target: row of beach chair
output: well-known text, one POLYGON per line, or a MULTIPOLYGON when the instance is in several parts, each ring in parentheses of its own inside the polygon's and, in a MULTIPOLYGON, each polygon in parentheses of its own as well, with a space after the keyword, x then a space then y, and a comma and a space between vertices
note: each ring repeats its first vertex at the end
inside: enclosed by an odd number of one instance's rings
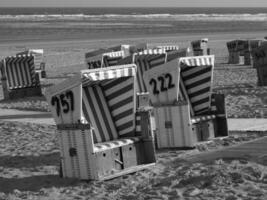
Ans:
POLYGON ((73 177, 84 179, 105 180, 150 167, 156 163, 155 148, 187 147, 192 148, 200 141, 204 141, 214 138, 228 135, 227 122, 225 109, 224 96, 212 93, 212 84, 214 64, 214 55, 187 57, 188 50, 172 46, 167 48, 162 46, 151 49, 143 48, 121 47, 111 50, 100 50, 86 54, 86 62, 88 69, 82 71, 75 76, 47 90, 46 96, 58 128, 62 162, 62 172, 64 177, 73 177))

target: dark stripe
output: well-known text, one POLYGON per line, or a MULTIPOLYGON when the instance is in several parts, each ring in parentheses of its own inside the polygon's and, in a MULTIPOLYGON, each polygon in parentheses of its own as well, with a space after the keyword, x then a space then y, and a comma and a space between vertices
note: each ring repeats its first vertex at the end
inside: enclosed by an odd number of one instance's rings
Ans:
MULTIPOLYGON (((99 119, 97 115, 97 113, 95 109, 96 108, 94 107, 99 105, 94 105, 90 95, 88 90, 88 88, 83 89, 85 90, 86 98, 88 101, 89 105, 92 110, 93 114, 92 112, 94 118, 96 122, 97 128, 98 128, 100 137, 102 141, 100 142, 104 142, 105 141, 105 137, 103 131, 103 130, 99 121, 99 119)), ((93 95, 95 94, 90 94, 93 95)))
POLYGON ((20 75, 21 73, 22 84, 24 87, 27 86, 26 81, 25 83, 25 78, 23 74, 23 67, 21 65, 21 61, 24 59, 20 59, 18 63, 17 64, 19 67, 20 75))
POLYGON ((141 132, 135 132, 135 130, 134 130, 132 131, 131 131, 122 135, 122 140, 124 136, 125 138, 129 137, 140 136, 141 134, 141 132))
POLYGON ((140 126, 141 124, 141 117, 140 120, 136 120, 136 126, 140 126))
POLYGON ((9 69, 10 69, 11 74, 10 74, 12 78, 12 83, 13 87, 16 87, 15 76, 14 74, 16 73, 14 68, 13 65, 14 59, 13 57, 10 61, 9 69))
POLYGON ((28 69, 29 71, 27 64, 26 66, 26 62, 27 58, 25 57, 24 56, 22 62, 21 60, 21 65, 25 67, 21 68, 23 69, 26 75, 27 86, 29 86, 31 84, 31 80, 27 72, 28 72, 28 69))
POLYGON ((124 124, 117 127, 117 128, 119 132, 128 128, 132 127, 133 125, 133 121, 128 121, 130 122, 124 123, 124 124))
POLYGON ((122 95, 127 92, 132 90, 133 88, 133 84, 131 83, 125 87, 119 89, 118 91, 114 92, 108 96, 106 96, 106 98, 108 101, 112 100, 112 99, 122 95))
POLYGON ((143 68, 145 67, 141 60, 138 60, 136 64, 137 64, 137 78, 139 89, 140 91, 138 92, 143 92, 147 91, 145 89, 145 85, 143 79, 143 68), (145 91, 142 91, 143 90, 145 91))
POLYGON ((125 81, 129 78, 132 78, 130 77, 121 77, 123 78, 118 78, 113 81, 112 81, 106 85, 102 86, 103 90, 107 90, 115 86, 120 84, 125 81))
POLYGON ((36 79, 35 76, 34 60, 34 57, 33 56, 29 56, 28 59, 28 61, 30 72, 31 77, 32 85, 37 85, 38 84, 36 79))
POLYGON ((186 85, 186 88, 187 90, 198 86, 205 83, 211 82, 211 77, 206 77, 208 78, 202 79, 200 80, 188 85, 186 85))
POLYGON ((209 97, 205 97, 207 98, 204 98, 200 100, 193 103, 191 102, 193 107, 194 107, 201 104, 208 102, 209 102, 209 97))
POLYGON ((202 114, 203 113, 204 114, 210 110, 207 110, 207 108, 202 108, 204 109, 198 110, 196 113, 195 111, 195 115, 201 113, 202 114))
POLYGON ((130 97, 129 97, 117 103, 110 107, 110 110, 113 111, 129 103, 133 102, 133 96, 132 96, 130 97))
POLYGON ((205 93, 209 93, 210 89, 210 87, 208 87, 201 90, 197 90, 199 91, 189 94, 188 93, 189 98, 191 98, 201 95, 205 93))
MULTIPOLYGON (((108 133, 110 137, 110 140, 113 140, 114 138, 112 132, 112 130, 110 126, 109 122, 107 118, 107 115, 110 115, 110 113, 105 113, 104 108, 105 106, 107 109, 107 105, 103 105, 105 104, 105 101, 104 96, 100 87, 98 86, 96 86, 100 88, 99 89, 98 91, 96 87, 93 87, 93 90, 97 101, 100 108, 100 111, 105 125, 107 129, 108 133), (100 96, 98 95, 101 95, 103 98, 104 102, 102 101, 101 100, 100 96), (102 94, 98 94, 101 92, 102 94)), ((107 140, 106 138, 105 142, 107 140)), ((108 108, 107 110, 109 111, 108 108)))
POLYGON ((14 63, 13 67, 15 68, 15 72, 17 77, 17 86, 21 86, 22 85, 19 79, 20 74, 19 71, 18 67, 19 69, 18 62, 20 59, 21 58, 17 57, 14 59, 13 65, 14 63))
MULTIPOLYGON (((83 99, 82 102, 82 106, 83 114, 88 123, 91 124, 90 118, 88 113, 86 109, 86 106, 83 99)), ((97 140, 94 129, 93 130, 93 137, 94 143, 97 143, 97 140)))
POLYGON ((9 60, 8 58, 5 62, 5 66, 7 79, 8 81, 9 87, 11 87, 11 83, 10 74, 10 70, 8 66, 9 66, 9 60))
POLYGON ((113 117, 114 121, 117 121, 132 114, 133 114, 133 108, 130 108, 130 109, 123 112, 113 117))
MULTIPOLYGON (((184 75, 184 71, 185 72, 183 69, 182 73, 183 79, 186 80, 192 79, 208 72, 211 72, 211 68, 209 67, 204 67, 206 68, 200 67, 197 68, 202 68, 202 69, 196 72, 192 73, 188 75, 184 75)), ((187 67, 193 69, 196 67, 187 67)))

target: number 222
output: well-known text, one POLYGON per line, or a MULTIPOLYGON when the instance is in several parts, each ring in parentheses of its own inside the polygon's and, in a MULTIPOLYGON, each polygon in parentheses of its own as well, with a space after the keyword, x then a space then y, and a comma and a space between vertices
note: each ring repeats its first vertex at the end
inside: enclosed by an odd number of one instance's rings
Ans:
POLYGON ((155 78, 150 79, 149 84, 153 86, 153 94, 159 94, 161 90, 161 92, 162 92, 166 91, 171 88, 175 87, 175 85, 172 81, 172 77, 171 74, 167 73, 167 74, 164 75, 166 76, 159 76, 156 81, 156 79, 153 79, 155 78), (157 83, 158 83, 157 80, 160 81, 160 91, 158 90, 157 83), (168 79, 168 83, 167 87, 165 87, 165 79, 168 79))

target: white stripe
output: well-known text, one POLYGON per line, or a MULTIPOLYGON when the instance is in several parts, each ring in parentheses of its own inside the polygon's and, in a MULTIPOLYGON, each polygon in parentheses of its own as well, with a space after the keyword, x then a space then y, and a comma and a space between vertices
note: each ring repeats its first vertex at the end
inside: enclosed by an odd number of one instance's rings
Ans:
MULTIPOLYGON (((193 78, 188 79, 188 81, 185 77, 184 80, 185 85, 189 85, 201 80, 206 79, 204 78, 208 78, 210 77, 211 79, 211 71, 210 71, 208 72, 207 72, 203 74, 196 76, 193 78)), ((209 80, 208 82, 210 85, 211 87, 211 83, 209 80)))
POLYGON ((103 102, 104 113, 106 113, 106 117, 108 121, 111 131, 111 133, 114 139, 117 139, 118 137, 118 135, 116 129, 114 125, 114 123, 111 117, 110 112, 108 108, 108 104, 107 106, 105 98, 103 95, 102 89, 98 86, 97 88, 98 94, 101 100, 101 102, 103 102))
POLYGON ((130 90, 129 91, 118 96, 114 98, 113 97, 110 101, 109 99, 108 103, 111 107, 112 106, 120 101, 132 96, 133 96, 134 92, 133 90, 134 89, 130 90))
MULTIPOLYGON (((98 127, 96 126, 96 122, 94 117, 92 117, 92 113, 93 113, 88 101, 86 97, 86 95, 84 91, 83 92, 83 96, 82 94, 83 101, 85 105, 86 108, 84 109, 86 109, 89 116, 89 119, 93 126, 97 142, 102 142, 102 140, 100 136, 98 127)), ((88 88, 83 88, 83 90, 88 90, 88 88)), ((89 94, 91 94, 90 91, 89 94)))
POLYGON ((209 97, 210 94, 206 92, 207 93, 204 93, 200 95, 190 98, 191 103, 193 103, 202 99, 209 97))
POLYGON ((129 108, 133 108, 133 102, 131 102, 127 104, 112 111, 112 115, 115 116, 123 112, 128 110, 129 108))
POLYGON ((123 118, 116 121, 115 122, 115 123, 117 127, 122 125, 126 123, 134 120, 134 116, 132 113, 131 115, 127 115, 129 116, 123 118))
POLYGON ((125 129, 119 132, 119 135, 123 135, 130 132, 134 131, 135 127, 131 126, 133 127, 129 127, 128 129, 125 129))
MULTIPOLYGON (((118 84, 106 90, 104 90, 105 96, 108 96, 116 92, 117 91, 122 89, 122 85, 120 84, 118 84)), ((125 85, 125 87, 131 84, 133 84, 134 80, 134 78, 130 78, 123 82, 123 85, 125 85)))
POLYGON ((210 87, 210 83, 208 82, 203 84, 202 84, 187 90, 187 93, 190 94, 191 94, 205 88, 210 87))
POLYGON ((210 106, 209 102, 205 102, 205 103, 200 104, 196 106, 194 106, 194 108, 195 112, 196 112, 202 109, 206 108, 210 108, 210 106))
MULTIPOLYGON (((102 128, 105 139, 105 141, 109 141, 110 140, 110 136, 109 136, 107 128, 105 123, 102 117, 101 118, 102 114, 99 109, 99 104, 96 99, 95 96, 96 95, 91 95, 91 98, 93 102, 93 105, 98 105, 96 106, 95 107, 95 111, 96 109, 97 116, 94 116, 98 118, 100 125, 102 128)), ((94 94, 94 92, 92 88, 90 86, 88 89, 90 94, 94 94)), ((95 86, 98 87, 100 86, 95 86)))

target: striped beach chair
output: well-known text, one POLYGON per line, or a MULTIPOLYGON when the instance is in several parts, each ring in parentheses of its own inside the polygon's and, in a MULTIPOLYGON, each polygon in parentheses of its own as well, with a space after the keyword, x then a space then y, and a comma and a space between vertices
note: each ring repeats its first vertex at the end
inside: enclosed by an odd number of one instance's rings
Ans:
POLYGON ((46 96, 58 128, 59 139, 62 162, 62 171, 64 177, 74 177, 82 179, 104 180, 143 169, 155 164, 154 143, 151 131, 150 112, 148 108, 148 101, 144 101, 146 95, 137 96, 136 89, 136 66, 133 64, 129 65, 116 66, 98 69, 82 70, 80 74, 71 78, 60 84, 54 86, 47 91, 46 96))
POLYGON ((13 99, 30 96, 38 96, 42 95, 39 77, 35 70, 35 66, 34 62, 35 57, 32 55, 20 55, 16 56, 12 56, 6 58, 1 61, 1 66, 2 84, 4 96, 5 99, 13 99))
POLYGON ((198 56, 194 57, 185 57, 167 62, 159 67, 148 70, 144 74, 144 79, 150 96, 151 104, 155 107, 154 112, 158 131, 157 132, 157 143, 159 148, 170 147, 194 147, 197 142, 207 140, 214 137, 224 136, 228 136, 224 98, 221 94, 219 98, 216 94, 212 94, 212 85, 214 62, 214 56, 198 56))
POLYGON ((21 52, 20 52, 16 54, 17 56, 22 55, 30 55, 34 56, 34 60, 35 70, 37 74, 38 72, 39 78, 40 80, 44 78, 46 78, 45 63, 44 58, 44 54, 43 56, 44 52, 43 49, 28 49, 28 50, 21 52))

